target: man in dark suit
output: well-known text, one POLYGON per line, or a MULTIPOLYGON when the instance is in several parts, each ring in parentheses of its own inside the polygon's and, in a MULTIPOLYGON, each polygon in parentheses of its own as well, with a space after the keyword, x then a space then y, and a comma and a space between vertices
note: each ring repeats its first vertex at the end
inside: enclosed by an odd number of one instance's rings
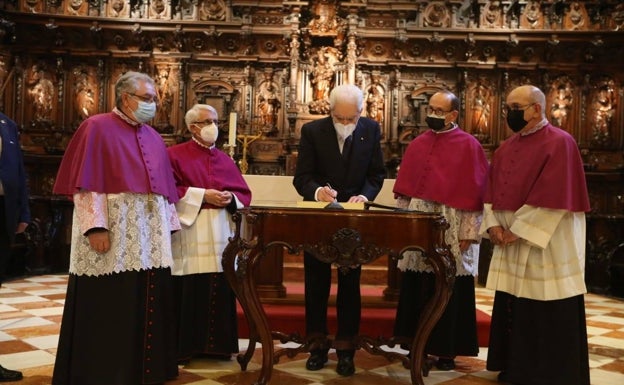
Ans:
MULTIPOLYGON (((0 112, 0 286, 12 252, 10 248, 16 234, 24 232, 30 221, 30 212, 28 202, 28 193, 21 149, 19 144, 17 128, 16 124, 0 112)), ((21 380, 22 376, 21 372, 6 369, 0 366, 0 382, 21 380)))
MULTIPOLYGON (((363 106, 363 93, 357 86, 347 84, 334 88, 330 94, 330 116, 302 125, 301 136, 297 164, 293 183, 299 194, 307 201, 342 202, 363 202, 375 199, 383 184, 385 171, 380 143, 380 125, 372 119, 360 117, 363 106)), ((359 331, 361 305, 359 285, 361 266, 351 268, 347 273, 338 272, 338 287, 337 304, 338 328, 334 344, 338 357, 337 373, 343 376, 351 376, 355 371, 353 360, 355 350, 351 343, 359 331)), ((305 281, 306 333, 308 337, 327 336, 327 306, 331 282, 331 266, 305 252, 304 259, 305 281)), ((327 361, 327 349, 313 348, 306 364, 307 370, 320 370, 327 361)))

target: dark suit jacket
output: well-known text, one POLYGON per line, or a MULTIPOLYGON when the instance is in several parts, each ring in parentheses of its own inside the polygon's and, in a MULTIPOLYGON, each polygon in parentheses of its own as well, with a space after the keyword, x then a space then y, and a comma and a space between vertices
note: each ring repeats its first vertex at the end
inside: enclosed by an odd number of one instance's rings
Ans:
POLYGON ((293 184, 300 195, 307 201, 314 201, 314 195, 317 188, 329 184, 338 192, 337 201, 344 202, 354 195, 364 195, 372 202, 381 189, 386 174, 380 144, 381 131, 378 123, 371 119, 361 117, 353 133, 353 141, 349 156, 345 160, 341 155, 336 134, 331 117, 327 117, 307 123, 302 126, 297 164, 293 184))
POLYGON ((2 139, 2 151, 0 155, 0 177, 4 190, 4 195, 6 219, 6 224, 10 239, 13 241, 18 222, 30 223, 30 214, 26 176, 23 163, 23 157, 18 138, 18 133, 16 124, 2 113, 0 113, 0 135, 2 139))

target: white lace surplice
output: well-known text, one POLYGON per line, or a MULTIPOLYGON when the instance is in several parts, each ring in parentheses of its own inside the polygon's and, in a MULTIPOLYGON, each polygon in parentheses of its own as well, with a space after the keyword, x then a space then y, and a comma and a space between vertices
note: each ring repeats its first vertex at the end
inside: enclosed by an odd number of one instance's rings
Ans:
POLYGON ((171 239, 171 232, 181 228, 173 205, 169 203, 165 197, 155 194, 126 193, 114 194, 106 194, 83 191, 74 195, 74 210, 72 232, 72 239, 69 270, 71 274, 96 276, 127 271, 135 271, 172 266, 171 239), (89 228, 102 227, 108 229, 111 246, 107 253, 98 253, 91 249, 88 239, 84 234, 89 228))
MULTIPOLYGON (((475 276, 478 274, 479 246, 480 236, 477 234, 481 223, 482 212, 465 211, 456 209, 436 202, 422 200, 415 198, 399 198, 397 201, 397 206, 411 210, 415 210, 433 213, 440 213, 445 217, 449 224, 449 228, 445 233, 445 241, 449 245, 456 260, 457 276, 465 276, 470 275, 475 276), (462 254, 460 253, 459 244, 459 240, 471 240, 476 241, 462 254), (460 254, 462 258, 457 258, 460 254)), ((421 256, 419 252, 413 251, 407 251, 402 259, 398 261, 398 266, 401 271, 410 270, 420 272, 433 272, 432 268, 427 264, 425 258, 421 256)))

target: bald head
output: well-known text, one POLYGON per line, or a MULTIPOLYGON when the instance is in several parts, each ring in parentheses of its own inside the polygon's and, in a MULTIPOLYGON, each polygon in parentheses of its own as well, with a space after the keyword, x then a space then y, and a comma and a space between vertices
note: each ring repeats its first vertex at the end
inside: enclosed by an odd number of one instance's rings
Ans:
POLYGON ((543 92, 538 88, 532 85, 524 85, 516 88, 511 91, 507 97, 507 105, 510 106, 514 103, 518 105, 537 104, 541 106, 540 111, 541 118, 545 118, 545 109, 546 105, 545 96, 543 92))

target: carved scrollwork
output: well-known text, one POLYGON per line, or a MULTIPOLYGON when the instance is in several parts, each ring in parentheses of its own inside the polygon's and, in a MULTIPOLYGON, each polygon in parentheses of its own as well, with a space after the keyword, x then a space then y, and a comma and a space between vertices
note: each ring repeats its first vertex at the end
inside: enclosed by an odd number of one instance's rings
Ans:
POLYGON ((311 254, 321 261, 327 263, 331 263, 337 266, 342 273, 346 273, 350 269, 370 262, 384 255, 391 253, 391 249, 380 247, 374 244, 363 244, 360 233, 356 230, 348 228, 342 228, 335 232, 328 242, 321 242, 314 244, 304 244, 303 249, 311 254))

